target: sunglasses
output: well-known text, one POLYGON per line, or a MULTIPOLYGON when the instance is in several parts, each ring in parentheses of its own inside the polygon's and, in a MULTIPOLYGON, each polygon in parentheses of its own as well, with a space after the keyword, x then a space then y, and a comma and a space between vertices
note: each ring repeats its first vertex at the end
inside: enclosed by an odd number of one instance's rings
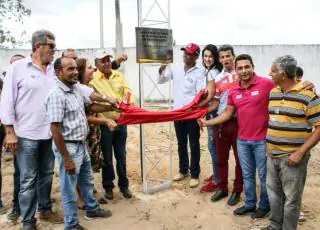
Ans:
POLYGON ((50 47, 51 49, 55 49, 56 48, 56 44, 54 43, 40 43, 40 45, 46 45, 50 47))

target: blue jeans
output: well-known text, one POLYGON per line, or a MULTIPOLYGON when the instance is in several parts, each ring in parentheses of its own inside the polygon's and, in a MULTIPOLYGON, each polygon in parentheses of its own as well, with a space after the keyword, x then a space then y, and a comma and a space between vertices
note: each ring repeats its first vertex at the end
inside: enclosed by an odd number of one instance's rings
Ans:
POLYGON ((13 209, 17 211, 16 212, 20 213, 19 197, 20 185, 20 172, 19 167, 17 162, 17 158, 18 157, 14 156, 14 173, 13 177, 14 185, 13 199, 12 201, 13 205, 13 209))
POLYGON ((52 145, 51 139, 47 140, 32 140, 24 138, 19 138, 18 140, 19 150, 17 154, 17 161, 20 171, 20 184, 19 201, 21 212, 23 227, 29 227, 35 225, 36 221, 35 214, 38 204, 38 211, 41 212, 51 211, 52 206, 50 196, 52 186, 54 163, 54 156, 51 149, 52 145))
POLYGON ((209 126, 207 127, 208 135, 208 150, 209 150, 212 161, 212 169, 213 175, 212 180, 214 183, 218 183, 219 179, 218 174, 218 154, 216 149, 215 138, 215 127, 213 126, 209 126))
POLYGON ((190 170, 191 174, 191 178, 198 179, 200 172, 200 129, 197 120, 187 120, 183 121, 175 121, 174 123, 176 135, 178 143, 179 165, 179 171, 181 174, 185 174, 189 172, 189 160, 187 144, 189 138, 189 142, 191 154, 190 170))
POLYGON ((2 199, 2 170, 1 166, 2 150, 3 143, 5 136, 5 131, 3 127, 4 126, 0 126, 0 208, 4 207, 3 206, 2 199))
POLYGON ((66 143, 66 147, 70 155, 76 166, 76 173, 72 175, 68 174, 65 170, 64 165, 64 161, 60 153, 55 145, 53 145, 53 151, 56 158, 58 162, 60 183, 62 198, 62 203, 64 211, 64 220, 65 230, 70 229, 79 223, 78 217, 77 196, 77 192, 76 187, 79 186, 81 194, 85 203, 86 211, 93 211, 99 208, 99 206, 93 195, 93 186, 94 182, 93 173, 91 165, 90 157, 88 153, 87 146, 81 142, 76 143, 66 143))
POLYGON ((254 141, 237 139, 237 144, 238 154, 243 176, 244 183, 245 197, 245 208, 255 208, 257 200, 256 191, 256 169, 259 175, 260 181, 261 190, 259 207, 262 209, 270 209, 266 187, 266 159, 267 161, 266 152, 266 141, 254 141))
POLYGON ((101 132, 101 149, 103 154, 102 177, 102 182, 104 190, 113 189, 114 187, 113 181, 115 178, 115 174, 113 164, 113 152, 116 160, 116 167, 118 178, 118 185, 121 190, 129 187, 129 182, 127 177, 126 156, 126 148, 127 130, 127 126, 118 126, 112 133, 106 126, 102 125, 100 126, 101 132))

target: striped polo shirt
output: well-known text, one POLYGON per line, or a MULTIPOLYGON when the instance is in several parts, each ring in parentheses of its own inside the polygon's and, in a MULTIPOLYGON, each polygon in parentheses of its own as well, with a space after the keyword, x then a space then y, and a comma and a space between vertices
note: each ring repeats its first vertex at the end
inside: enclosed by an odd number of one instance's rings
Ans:
POLYGON ((269 99, 269 119, 267 135, 268 152, 273 157, 281 157, 286 156, 298 149, 311 136, 314 126, 320 125, 320 98, 314 93, 312 91, 303 89, 302 83, 298 83, 290 90, 286 92, 283 92, 280 87, 276 87, 271 91, 269 99))

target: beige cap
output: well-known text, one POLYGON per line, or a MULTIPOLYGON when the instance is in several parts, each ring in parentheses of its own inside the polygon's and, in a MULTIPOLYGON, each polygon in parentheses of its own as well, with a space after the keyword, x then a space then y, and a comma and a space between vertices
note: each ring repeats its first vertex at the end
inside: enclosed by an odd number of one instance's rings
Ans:
POLYGON ((104 50, 99 50, 101 51, 96 52, 95 57, 95 59, 102 59, 108 56, 111 57, 112 57, 112 55, 108 53, 108 52, 104 50))

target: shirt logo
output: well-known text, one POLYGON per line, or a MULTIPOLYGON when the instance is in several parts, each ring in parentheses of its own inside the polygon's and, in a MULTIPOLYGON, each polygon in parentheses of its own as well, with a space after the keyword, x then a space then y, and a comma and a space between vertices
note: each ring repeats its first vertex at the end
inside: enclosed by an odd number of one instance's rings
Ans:
POLYGON ((255 90, 257 91, 252 91, 251 94, 251 96, 255 96, 259 95, 259 90, 255 90))
POLYGON ((238 100, 242 98, 242 94, 238 94, 237 96, 236 94, 236 99, 238 100))

